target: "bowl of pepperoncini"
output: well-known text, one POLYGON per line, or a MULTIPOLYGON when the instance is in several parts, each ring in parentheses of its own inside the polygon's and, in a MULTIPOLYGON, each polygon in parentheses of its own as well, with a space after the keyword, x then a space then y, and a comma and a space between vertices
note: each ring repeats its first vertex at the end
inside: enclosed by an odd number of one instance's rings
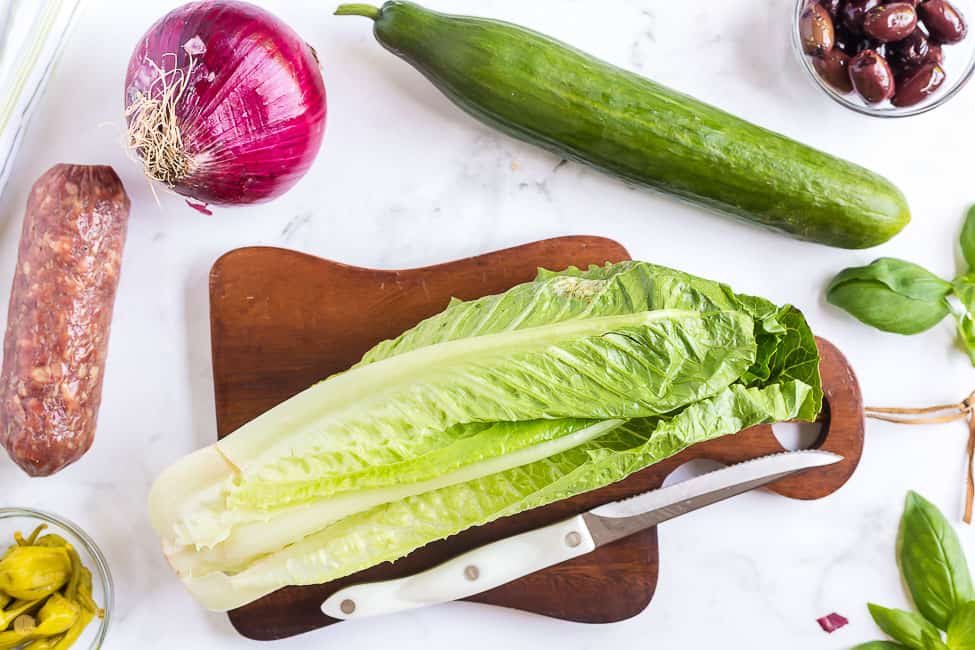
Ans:
POLYGON ((100 648, 107 634, 113 602, 113 584, 105 558, 91 538, 75 524, 46 512, 17 508, 0 508, 0 650, 64 650, 68 648, 94 650, 100 648))

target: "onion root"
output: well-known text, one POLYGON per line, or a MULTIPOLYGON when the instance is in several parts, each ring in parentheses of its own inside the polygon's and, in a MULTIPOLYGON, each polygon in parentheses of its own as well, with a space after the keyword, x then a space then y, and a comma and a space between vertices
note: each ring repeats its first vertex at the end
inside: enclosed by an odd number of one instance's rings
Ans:
POLYGON ((158 77, 150 87, 147 94, 139 92, 125 112, 129 122, 127 133, 127 143, 130 150, 135 151, 143 162, 145 173, 149 178, 166 184, 171 188, 194 171, 194 160, 185 149, 177 111, 177 106, 187 88, 194 64, 192 57, 186 72, 178 68, 166 71, 149 58, 146 62, 157 70, 158 77), (156 92, 157 83, 161 87, 160 92, 156 92))

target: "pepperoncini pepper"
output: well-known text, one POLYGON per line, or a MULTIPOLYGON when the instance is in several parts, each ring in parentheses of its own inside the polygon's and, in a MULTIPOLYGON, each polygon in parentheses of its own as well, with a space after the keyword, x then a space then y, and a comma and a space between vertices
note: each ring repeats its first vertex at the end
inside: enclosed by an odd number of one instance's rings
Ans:
POLYGON ((66 539, 59 535, 53 533, 49 533, 36 539, 35 545, 45 547, 65 547, 69 545, 66 539))
POLYGON ((54 650, 58 644, 65 635, 62 634, 42 639, 38 639, 31 642, 24 646, 22 650, 54 650))
POLYGON ((36 546, 17 546, 0 563, 0 590, 12 597, 27 600, 41 599, 53 594, 69 580, 71 573, 71 559, 66 549, 36 546))
POLYGON ((81 617, 82 613, 82 607, 76 603, 65 598, 58 593, 53 593, 37 613, 36 619, 28 615, 22 615, 15 619, 13 629, 0 632, 0 650, 9 650, 17 647, 29 641, 39 640, 66 633, 74 627, 81 617))
POLYGON ((94 617, 94 613, 84 608, 77 621, 59 640, 52 648, 55 650, 67 650, 78 638, 94 617))
POLYGON ((53 593, 38 612, 36 633, 42 636, 50 636, 60 634, 70 629, 81 616, 82 606, 77 603, 66 598, 58 593, 53 593))
POLYGON ((0 612, 0 629, 6 629, 20 616, 34 610, 41 605, 41 600, 35 600, 26 601, 22 600, 15 600, 9 607, 0 612))
POLYGON ((93 588, 91 572, 83 566, 76 550, 64 537, 53 533, 41 535, 46 526, 39 526, 26 538, 18 531, 14 536, 15 544, 6 549, 0 559, 0 650, 66 650, 72 646, 95 616, 104 617, 104 611, 95 603, 92 593, 93 588))
POLYGON ((47 524, 41 524, 33 531, 29 537, 25 539, 19 531, 14 533, 14 538, 18 545, 25 546, 30 546, 35 544, 37 539, 41 532, 47 528, 47 524))

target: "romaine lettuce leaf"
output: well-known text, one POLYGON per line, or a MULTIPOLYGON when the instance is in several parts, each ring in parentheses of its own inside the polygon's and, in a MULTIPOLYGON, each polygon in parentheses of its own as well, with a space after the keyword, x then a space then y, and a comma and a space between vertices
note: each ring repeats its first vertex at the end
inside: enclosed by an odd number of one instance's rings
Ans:
POLYGON ((454 300, 444 311, 429 318, 392 340, 382 342, 366 353, 357 367, 430 345, 461 339, 552 324, 577 319, 626 314, 665 309, 674 309, 703 312, 716 311, 741 311, 740 306, 731 290, 727 286, 671 269, 643 262, 629 261, 583 271, 573 267, 557 273, 540 269, 535 281, 518 285, 504 293, 469 301, 454 300))
POLYGON ((504 293, 469 301, 453 300, 446 310, 427 319, 394 339, 382 342, 366 353, 358 366, 365 365, 419 348, 448 341, 575 319, 665 309, 701 311, 742 311, 753 317, 758 345, 755 364, 741 378, 748 385, 759 386, 776 381, 794 379, 805 382, 813 388, 808 407, 799 417, 812 420, 820 410, 822 395, 818 370, 819 357, 814 338, 801 313, 792 306, 779 307, 764 298, 736 293, 726 285, 665 267, 639 261, 628 261, 583 269, 573 267, 557 272, 540 269, 535 281, 519 285, 504 293))
POLYGON ((559 420, 519 423, 498 423, 492 426, 518 434, 525 430, 546 431, 551 439, 501 455, 487 455, 477 462, 463 464, 412 483, 393 481, 384 486, 344 492, 332 497, 302 502, 295 505, 257 510, 231 504, 229 508, 216 508, 195 513, 206 522, 220 521, 229 533, 226 538, 210 548, 199 548, 185 543, 178 531, 172 543, 166 541, 168 561, 181 574, 198 574, 213 571, 237 571, 256 559, 280 550, 299 539, 316 532, 345 517, 390 502, 472 480, 512 468, 536 462, 596 439, 625 424, 627 420, 559 420), (559 436, 551 437, 551 432, 558 432, 559 436))
POLYGON ((591 442, 540 461, 453 486, 394 501, 348 517, 276 553, 263 557, 238 573, 210 572, 183 576, 184 583, 200 602, 211 609, 224 610, 240 606, 286 585, 316 584, 334 579, 385 561, 392 561, 425 544, 458 533, 464 529, 608 485, 696 443, 762 423, 793 419, 807 400, 811 388, 797 381, 760 389, 733 385, 718 395, 692 405, 671 418, 637 419, 591 442))
POLYGON ((315 459, 290 471, 282 467, 275 468, 281 473, 278 480, 239 480, 227 496, 230 507, 270 509, 279 508, 283 504, 300 503, 346 491, 373 489, 392 485, 420 483, 501 456, 505 456, 589 429, 599 420, 563 419, 459 424, 443 433, 443 445, 411 458, 384 465, 374 464, 347 473, 323 471, 310 466, 315 459))

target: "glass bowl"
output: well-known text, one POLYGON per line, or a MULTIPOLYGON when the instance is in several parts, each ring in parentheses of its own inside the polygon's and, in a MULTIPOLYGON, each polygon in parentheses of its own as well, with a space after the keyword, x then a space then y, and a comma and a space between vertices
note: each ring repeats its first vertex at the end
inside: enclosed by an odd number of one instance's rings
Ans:
POLYGON ((14 533, 19 531, 27 537, 38 525, 47 524, 46 533, 55 533, 64 537, 78 551, 82 564, 92 572, 93 594, 94 601, 106 612, 103 619, 94 618, 73 646, 73 650, 96 650, 101 647, 107 634, 113 609, 114 588, 110 572, 104 556, 92 539, 76 525, 58 516, 46 512, 22 508, 0 508, 0 549, 4 549, 14 543, 14 533))
POLYGON ((944 61, 942 65, 946 74, 946 80, 940 89, 920 103, 906 107, 897 107, 887 101, 877 104, 869 104, 854 91, 848 94, 843 94, 824 82, 813 66, 812 58, 803 52, 799 31, 799 20, 803 10, 812 0, 797 0, 792 18, 792 40, 793 50, 809 78, 832 99, 843 106, 859 113, 874 117, 899 118, 922 114, 942 105, 959 93, 975 73, 975 22, 975 0, 951 0, 952 5, 964 16, 969 26, 968 37, 956 44, 943 46, 944 54, 944 61))

